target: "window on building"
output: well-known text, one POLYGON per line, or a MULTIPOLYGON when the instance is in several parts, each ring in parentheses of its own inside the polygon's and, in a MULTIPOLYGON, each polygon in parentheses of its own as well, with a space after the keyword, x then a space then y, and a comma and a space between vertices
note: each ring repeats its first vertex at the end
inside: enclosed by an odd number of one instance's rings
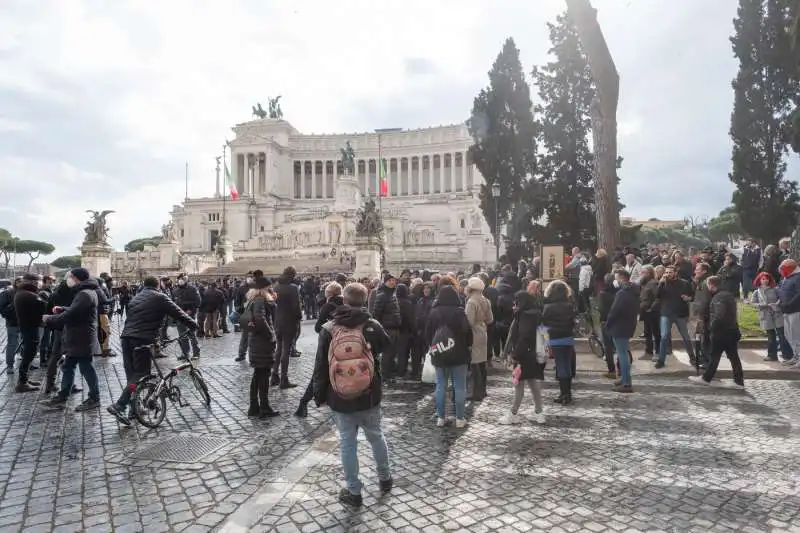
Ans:
POLYGON ((180 229, 180 237, 183 238, 184 236, 184 229, 180 229))
POLYGON ((463 229, 465 228, 465 221, 462 217, 459 221, 460 228, 463 229))
POLYGON ((260 232, 264 232, 265 230, 264 226, 262 224, 260 227, 260 232))

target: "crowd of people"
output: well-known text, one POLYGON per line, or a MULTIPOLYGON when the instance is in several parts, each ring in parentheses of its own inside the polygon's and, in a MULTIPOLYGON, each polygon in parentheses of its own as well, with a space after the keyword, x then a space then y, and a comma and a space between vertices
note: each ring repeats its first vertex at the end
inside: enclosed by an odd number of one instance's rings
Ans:
POLYGON ((56 393, 43 402, 48 408, 64 408, 70 395, 80 389, 74 385, 74 370, 79 366, 90 392, 76 410, 97 409, 100 397, 93 362, 94 356, 115 356, 108 344, 111 317, 121 316, 120 347, 127 382, 119 398, 106 409, 125 426, 131 425, 131 395, 139 378, 150 373, 151 359, 141 349, 166 336, 170 324, 179 328, 180 359, 202 356, 198 337, 216 338, 232 332, 240 334, 235 361, 248 361, 251 368, 249 417, 267 419, 281 415, 270 404, 270 388, 291 389, 289 358, 301 356, 295 347, 303 319, 313 320, 318 339, 313 374, 294 414, 305 418, 310 403, 330 406, 340 435, 341 455, 347 486, 339 495, 342 503, 357 506, 362 502, 356 448, 358 428, 362 428, 374 452, 382 492, 392 490, 387 446, 381 427, 380 404, 384 387, 400 386, 407 381, 433 382, 436 426, 466 427, 466 400, 480 402, 486 397, 489 368, 495 363, 507 372, 515 393, 501 424, 517 424, 525 419, 519 414, 527 388, 532 398, 532 421, 546 422, 542 385, 548 363, 553 365, 559 390, 553 401, 566 407, 573 402, 572 381, 576 375, 576 318, 583 313, 598 333, 614 392, 632 393, 630 340, 637 335, 639 321, 645 342, 644 359, 663 369, 672 349, 671 332, 674 325, 691 360, 703 373, 690 379, 703 386, 718 383, 714 378, 723 352, 731 361, 734 387, 745 387, 739 352, 738 298, 756 307, 769 340, 767 359, 797 366, 800 349, 800 268, 788 255, 788 240, 762 251, 752 242, 744 248, 741 259, 721 248, 685 252, 665 245, 589 253, 575 247, 565 260, 562 279, 541 282, 541 258, 489 270, 475 264, 471 272, 383 271, 380 278, 356 280, 341 273, 324 280, 312 275, 302 278, 289 266, 274 281, 255 269, 244 278, 194 282, 181 273, 175 279, 147 277, 139 285, 115 284, 105 274, 95 279, 83 268, 72 269, 61 283, 28 274, 0 295, 0 313, 7 323, 6 373, 18 375, 16 392, 35 392, 42 385, 29 378, 37 352, 40 365, 47 367, 45 393, 56 393), (62 363, 62 384, 54 383, 58 364, 62 363), (15 354, 21 352, 20 366, 15 371, 15 354))

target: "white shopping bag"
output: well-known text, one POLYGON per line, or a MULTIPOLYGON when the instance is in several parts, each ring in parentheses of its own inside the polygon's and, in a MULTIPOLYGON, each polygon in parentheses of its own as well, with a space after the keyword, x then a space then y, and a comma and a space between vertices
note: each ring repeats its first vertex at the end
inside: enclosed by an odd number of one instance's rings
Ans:
POLYGON ((427 355, 424 364, 422 372, 421 380, 423 383, 436 384, 436 371, 434 365, 432 364, 430 355, 427 355))

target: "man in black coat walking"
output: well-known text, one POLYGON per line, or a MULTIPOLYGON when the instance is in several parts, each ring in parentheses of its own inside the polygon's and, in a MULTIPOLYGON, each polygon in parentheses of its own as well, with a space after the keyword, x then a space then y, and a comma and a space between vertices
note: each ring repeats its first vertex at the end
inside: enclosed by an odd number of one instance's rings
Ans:
POLYGON ((40 383, 28 379, 28 373, 31 365, 38 351, 40 330, 46 303, 39 295, 42 282, 38 275, 30 274, 25 274, 21 283, 14 296, 14 304, 22 347, 22 357, 19 369, 19 377, 15 392, 29 392, 39 390, 40 383))
POLYGON ((624 269, 620 269, 615 272, 615 279, 613 284, 617 287, 617 291, 605 322, 607 331, 613 342, 617 355, 620 372, 619 379, 614 388, 614 392, 627 393, 633 392, 631 378, 631 364, 629 352, 629 343, 636 330, 639 307, 639 286, 631 282, 630 273, 624 269))
POLYGON ((295 282, 296 272, 293 266, 288 266, 284 270, 275 287, 277 298, 277 304, 275 318, 275 325, 278 343, 276 356, 272 372, 271 385, 278 386, 282 389, 286 389, 298 386, 289 382, 288 373, 289 360, 292 354, 295 342, 300 330, 302 318, 302 308, 299 288, 295 282))
MULTIPOLYGON (((173 290, 173 301, 188 315, 194 318, 196 315, 201 303, 200 295, 197 289, 189 283, 186 275, 182 273, 177 276, 177 285, 173 290)), ((180 336, 179 345, 182 352, 182 357, 178 358, 184 360, 189 357, 190 345, 193 358, 199 358, 200 354, 200 350, 197 338, 193 330, 189 329, 187 325, 182 322, 177 322, 178 335, 180 336)))

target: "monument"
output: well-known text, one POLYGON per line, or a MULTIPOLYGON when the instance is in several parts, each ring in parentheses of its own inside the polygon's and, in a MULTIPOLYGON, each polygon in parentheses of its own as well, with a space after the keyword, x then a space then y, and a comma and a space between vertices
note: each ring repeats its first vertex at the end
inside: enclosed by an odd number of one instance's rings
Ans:
POLYGON ((111 210, 98 211, 87 210, 86 213, 91 213, 92 217, 84 229, 85 235, 82 246, 80 247, 81 257, 81 266, 89 271, 94 276, 98 276, 102 273, 109 273, 111 270, 111 253, 112 249, 108 243, 108 233, 106 221, 106 217, 115 211, 111 210))
POLYGON ((171 220, 168 224, 163 225, 161 229, 162 233, 162 237, 160 242, 157 247, 159 254, 159 267, 162 269, 168 269, 181 270, 181 261, 180 246, 174 224, 171 220))
POLYGON ((377 209, 374 199, 370 196, 358 212, 358 218, 356 223, 355 254, 355 268, 354 275, 355 279, 367 278, 371 279, 380 278, 382 254, 384 250, 383 225, 381 216, 377 209))

